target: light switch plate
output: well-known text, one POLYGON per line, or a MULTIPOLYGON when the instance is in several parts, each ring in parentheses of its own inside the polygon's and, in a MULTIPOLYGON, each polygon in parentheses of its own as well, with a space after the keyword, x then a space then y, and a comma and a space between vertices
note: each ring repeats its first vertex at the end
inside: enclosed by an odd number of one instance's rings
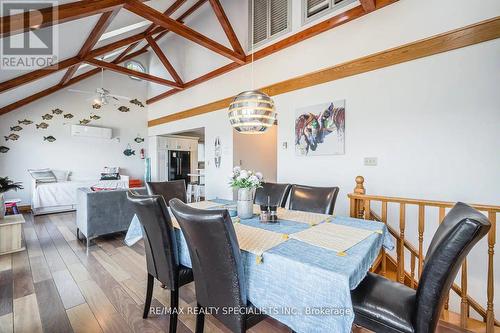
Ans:
POLYGON ((367 166, 377 166, 378 161, 377 158, 378 157, 365 157, 364 160, 364 165, 367 166))

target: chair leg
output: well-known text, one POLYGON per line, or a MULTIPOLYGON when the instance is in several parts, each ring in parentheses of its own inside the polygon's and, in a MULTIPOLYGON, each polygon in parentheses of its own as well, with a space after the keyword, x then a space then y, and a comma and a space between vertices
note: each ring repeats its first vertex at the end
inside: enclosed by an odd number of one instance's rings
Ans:
POLYGON ((201 309, 201 307, 198 303, 197 307, 198 313, 197 312, 196 322, 196 326, 195 333, 203 333, 204 329, 204 314, 201 309))
POLYGON ((150 273, 149 275, 148 273, 146 298, 144 307, 143 318, 146 319, 150 310, 151 303, 153 290, 154 282, 154 278, 150 273))
POLYGON ((179 293, 178 289, 174 289, 176 290, 171 290, 171 296, 170 294, 171 300, 171 307, 170 312, 171 310, 170 318, 169 333, 176 333, 178 314, 179 293))
POLYGON ((77 228, 76 233, 76 237, 78 241, 80 240, 79 233, 79 228, 77 228))

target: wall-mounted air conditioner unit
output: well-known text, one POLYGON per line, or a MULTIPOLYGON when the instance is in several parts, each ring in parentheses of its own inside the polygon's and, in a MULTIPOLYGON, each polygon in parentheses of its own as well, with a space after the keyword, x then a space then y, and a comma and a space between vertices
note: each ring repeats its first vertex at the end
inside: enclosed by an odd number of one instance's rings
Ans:
POLYGON ((88 126, 76 125, 72 125, 71 128, 71 134, 72 136, 81 137, 88 137, 104 139, 111 139, 112 137, 112 130, 111 128, 107 128, 88 126))

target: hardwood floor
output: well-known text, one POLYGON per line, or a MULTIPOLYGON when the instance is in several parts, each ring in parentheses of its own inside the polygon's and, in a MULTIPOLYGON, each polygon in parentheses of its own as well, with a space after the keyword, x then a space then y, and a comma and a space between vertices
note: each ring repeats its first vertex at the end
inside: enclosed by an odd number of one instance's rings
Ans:
MULTIPOLYGON (((29 333, 40 332, 46 333, 141 332, 167 332, 169 320, 168 315, 153 315, 147 320, 142 320, 142 314, 147 277, 144 250, 142 241, 130 248, 123 243, 123 234, 100 238, 87 250, 83 242, 77 241, 76 236, 75 213, 64 213, 36 217, 25 214, 24 237, 27 250, 17 253, 0 256, 0 333, 23 332, 29 333)), ((267 319, 248 331, 252 333, 270 333, 291 332, 286 326, 272 319, 267 319)), ((196 303, 194 283, 180 288, 180 307, 194 307, 196 303)), ((195 323, 195 315, 185 313, 179 315, 178 333, 194 333, 195 323)), ((160 288, 156 280, 152 306, 162 307, 170 305, 169 292, 160 288)), ((205 332, 230 332, 222 324, 209 315, 205 321, 205 332)), ((353 332, 367 332, 354 327, 353 332)))

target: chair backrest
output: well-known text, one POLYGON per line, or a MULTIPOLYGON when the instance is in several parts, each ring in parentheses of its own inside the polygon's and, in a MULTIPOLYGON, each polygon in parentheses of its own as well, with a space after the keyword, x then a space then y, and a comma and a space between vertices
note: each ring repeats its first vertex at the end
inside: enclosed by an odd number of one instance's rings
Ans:
POLYGON ((146 185, 149 195, 162 195, 168 207, 170 199, 177 198, 184 202, 187 202, 186 185, 184 180, 172 180, 174 181, 156 182, 147 182, 146 185))
POLYGON ((291 184, 287 184, 271 183, 267 182, 261 184, 261 187, 257 188, 256 191, 254 201, 255 204, 264 205, 268 205, 268 196, 270 204, 274 206, 285 207, 291 187, 291 184))
POLYGON ((414 319, 415 333, 434 332, 437 325, 443 304, 453 282, 464 259, 477 242, 488 233, 491 225, 487 218, 482 214, 468 205, 459 202, 450 210, 438 228, 430 244, 425 260, 416 295, 416 311, 414 319))
MULTIPOLYGON (((187 243, 191 260, 195 283, 197 303, 204 307, 230 307, 241 308, 247 306, 247 300, 243 265, 234 227, 227 210, 203 210, 195 209, 183 203, 179 199, 174 199, 169 202, 172 212, 177 219, 187 243)), ((222 321, 232 332, 240 332, 244 326, 244 316, 240 314, 225 315, 220 314, 214 316, 222 321)))
POLYGON ((149 273, 168 287, 171 291, 178 288, 178 283, 177 279, 178 273, 178 256, 176 239, 172 223, 167 206, 162 196, 158 195, 146 196, 148 195, 139 195, 129 192, 127 195, 128 199, 133 205, 139 220, 143 227, 144 241, 148 274, 149 273))
POLYGON ((335 204, 339 189, 338 187, 314 187, 294 184, 291 189, 289 209, 325 214, 333 214, 335 204))

